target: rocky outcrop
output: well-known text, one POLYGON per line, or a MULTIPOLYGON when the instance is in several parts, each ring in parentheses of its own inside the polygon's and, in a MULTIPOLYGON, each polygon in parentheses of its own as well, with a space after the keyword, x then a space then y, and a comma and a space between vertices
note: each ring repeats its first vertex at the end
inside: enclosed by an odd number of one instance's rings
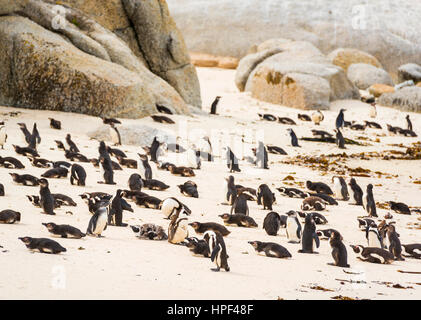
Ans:
POLYGON ((392 86, 394 85, 392 80, 388 73, 382 69, 374 66, 370 64, 360 63, 351 64, 348 68, 347 73, 348 78, 358 89, 365 90, 374 84, 383 84, 387 85, 392 86))
POLYGON ((353 64, 363 63, 364 64, 368 64, 378 68, 382 68, 382 66, 378 60, 373 56, 367 53, 360 50, 349 48, 340 48, 335 50, 328 54, 328 59, 334 64, 338 66, 347 71, 349 66, 353 64))
POLYGON ((320 0, 316 1, 312 0, 243 0, 239 1, 225 0, 167 0, 172 15, 184 36, 188 49, 193 51, 241 58, 248 53, 249 48, 271 38, 286 38, 310 42, 326 54, 338 48, 354 48, 369 53, 378 59, 385 70, 390 73, 395 81, 397 69, 400 65, 411 62, 421 64, 421 37, 419 37, 419 13, 421 9, 421 2, 410 0, 393 1, 375 0, 366 1, 356 0, 340 1, 320 0))
POLYGON ((239 61, 239 59, 232 57, 226 57, 216 56, 208 54, 198 53, 191 52, 190 55, 192 64, 195 66, 202 67, 216 67, 226 69, 236 69, 238 65, 239 61))
POLYGON ((110 59, 98 58, 79 49, 63 37, 40 26, 29 19, 17 16, 2 16, 0 20, 0 65, 0 102, 7 105, 37 109, 57 110, 95 115, 137 118, 146 116, 156 112, 156 103, 167 105, 180 113, 188 113, 187 106, 175 90, 164 81, 139 64, 138 70, 130 70, 119 64, 110 61, 112 56, 104 49, 110 59))
POLYGON ((368 89, 369 93, 373 95, 373 96, 377 98, 381 96, 382 94, 387 93, 391 93, 395 91, 394 87, 392 86, 387 85, 383 84, 372 84, 368 89))
POLYGON ((409 63, 399 67, 398 72, 398 77, 399 83, 410 80, 413 80, 415 84, 416 83, 421 81, 421 66, 417 64, 413 63, 409 63))
POLYGON ((421 112, 421 87, 412 86, 410 87, 405 87, 392 93, 385 93, 381 95, 378 101, 378 104, 382 105, 396 108, 403 111, 416 112, 421 112))
POLYGON ((241 90, 250 91, 253 97, 267 102, 284 105, 301 109, 328 109, 331 100, 360 98, 358 90, 347 78, 342 68, 331 64, 328 60, 318 49, 308 42, 279 39, 272 39, 256 47, 256 53, 248 55, 241 60, 236 75, 236 85, 241 90))

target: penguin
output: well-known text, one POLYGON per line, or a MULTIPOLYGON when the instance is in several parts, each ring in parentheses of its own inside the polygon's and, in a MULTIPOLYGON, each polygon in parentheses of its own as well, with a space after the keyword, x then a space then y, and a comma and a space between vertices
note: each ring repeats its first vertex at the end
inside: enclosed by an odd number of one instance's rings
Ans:
POLYGON ((413 128, 411 120, 410 121, 410 116, 408 115, 406 116, 407 124, 407 128, 409 131, 413 131, 413 128))
POLYGON ((402 248, 398 233, 397 233, 394 225, 390 224, 386 226, 386 234, 389 241, 389 252, 393 254, 396 260, 404 261, 405 260, 402 256, 402 248))
MULTIPOLYGON (((158 150, 161 144, 158 140, 156 136, 155 136, 152 142, 150 149, 150 153, 151 161, 153 162, 157 162, 158 160, 158 150)), ((139 168, 139 165, 138 166, 139 168)))
POLYGON ((231 215, 234 211, 235 214, 243 214, 247 216, 249 215, 249 209, 247 203, 248 198, 247 195, 241 192, 236 196, 236 197, 231 207, 230 213, 231 215))
POLYGON ((210 257, 210 253, 208 243, 204 240, 203 239, 199 240, 199 239, 195 237, 185 238, 186 244, 186 246, 193 255, 198 256, 202 256, 208 258, 210 257))
POLYGON ((127 224, 122 222, 123 220, 123 210, 134 212, 130 205, 128 203, 124 203, 122 198, 123 190, 119 189, 116 192, 116 194, 112 199, 108 212, 108 220, 107 224, 109 225, 125 227, 127 226, 127 224))
POLYGON ((406 253, 410 255, 406 257, 412 257, 417 259, 421 259, 421 244, 402 244, 402 245, 404 248, 406 253))
POLYGON ((0 128, 0 145, 3 150, 4 148, 4 146, 7 140, 8 135, 7 137, 6 129, 4 125, 1 125, 0 128))
POLYGON ((365 126, 371 128, 378 129, 382 129, 381 125, 375 122, 369 121, 363 121, 365 122, 365 126))
POLYGON ((322 139, 334 138, 332 137, 334 136, 326 131, 322 130, 320 130, 312 129, 311 131, 313 135, 313 136, 318 137, 320 137, 322 139))
POLYGON ((139 154, 138 152, 139 159, 138 164, 137 166, 141 176, 148 180, 152 179, 152 170, 150 164, 149 164, 147 155, 139 154))
POLYGON ((367 218, 361 219, 357 218, 359 228, 362 230, 366 231, 367 228, 373 226, 375 228, 377 228, 377 226, 374 220, 367 218))
POLYGON ((111 118, 101 117, 102 120, 104 124, 112 125, 121 124, 121 121, 117 120, 119 119, 111 118))
POLYGON ((371 118, 376 118, 377 114, 376 104, 377 103, 373 102, 371 104, 370 102, 370 107, 369 114, 371 118))
POLYGON ((366 228, 366 237, 368 245, 368 247, 378 247, 383 249, 384 247, 383 238, 379 231, 378 232, 378 228, 372 225, 371 225, 366 228))
POLYGON ((333 230, 334 231, 338 232, 334 229, 325 229, 323 230, 317 230, 317 235, 319 236, 320 240, 327 240, 331 238, 333 230))
POLYGON ((43 178, 38 180, 40 187, 40 205, 43 210, 45 214, 53 215, 57 214, 54 211, 54 205, 55 201, 49 189, 49 184, 47 179, 43 178))
POLYGON ((226 161, 228 169, 230 169, 230 173, 235 172, 241 172, 240 168, 239 167, 239 163, 238 159, 235 155, 231 150, 230 147, 225 147, 226 151, 226 161))
POLYGON ((29 144, 31 139, 31 134, 27 128, 25 123, 17 123, 21 130, 24 135, 25 141, 25 142, 29 144))
POLYGON ((217 231, 207 231, 204 235, 204 240, 208 243, 209 247, 209 251, 211 254, 211 261, 215 263, 217 267, 214 269, 210 269, 213 271, 219 272, 222 267, 227 272, 231 271, 228 265, 228 255, 226 249, 225 243, 222 235, 217 231))
POLYGON ((48 168, 52 167, 52 163, 50 160, 41 158, 28 158, 32 165, 32 166, 40 168, 48 168))
POLYGON ((20 175, 15 173, 9 173, 15 183, 24 185, 25 186, 38 186, 39 184, 38 178, 35 177, 31 175, 27 174, 20 175))
POLYGON ((293 120, 287 117, 278 117, 278 122, 283 123, 281 124, 296 125, 296 122, 293 120))
POLYGON ((168 228, 168 242, 169 242, 173 244, 182 244, 189 234, 188 229, 187 222, 187 218, 185 217, 179 218, 179 214, 177 214, 171 217, 171 221, 168 228))
POLYGON ((195 145, 191 145, 193 146, 187 150, 186 155, 186 166, 190 168, 196 169, 200 169, 201 168, 201 164, 200 151, 195 150, 196 146, 195 145))
POLYGON ((316 244, 316 248, 319 248, 320 244, 320 241, 318 236, 316 232, 316 225, 313 218, 312 214, 307 214, 309 215, 306 215, 304 228, 301 241, 302 245, 302 249, 297 252, 302 253, 318 253, 314 251, 314 243, 316 244))
POLYGON ((170 187, 170 186, 165 184, 165 183, 158 180, 153 179, 145 180, 147 179, 142 179, 143 184, 145 189, 160 191, 164 191, 170 187))
POLYGON ((58 225, 52 222, 48 222, 50 223, 42 223, 47 229, 48 231, 54 235, 57 235, 63 238, 74 238, 79 239, 86 236, 86 234, 82 233, 79 229, 69 225, 58 225))
POLYGON ((202 234, 206 232, 207 231, 211 230, 215 232, 219 232, 222 236, 228 236, 231 232, 226 228, 222 225, 214 222, 202 223, 196 221, 188 224, 194 229, 197 234, 202 234))
POLYGON ((294 198, 306 198, 308 195, 308 193, 306 193, 296 188, 281 187, 276 189, 283 195, 294 198))
POLYGON ((107 148, 107 152, 111 155, 116 157, 127 158, 126 154, 122 151, 121 150, 116 148, 112 148, 108 146, 107 148))
POLYGON ((136 190, 134 191, 129 190, 125 189, 123 193, 123 197, 126 199, 133 200, 133 197, 144 197, 149 196, 149 195, 141 191, 136 190))
POLYGON ((335 129, 336 135, 335 141, 337 145, 340 149, 346 149, 345 144, 345 140, 340 130, 341 129, 335 129))
POLYGON ((234 182, 234 178, 231 174, 228 178, 225 178, 226 183, 225 186, 225 198, 229 205, 233 205, 236 199, 237 195, 237 188, 234 182))
POLYGON ((21 147, 16 145, 12 145, 16 153, 27 157, 30 156, 35 157, 39 157, 39 153, 34 149, 29 147, 21 147))
POLYGON ((16 222, 20 222, 21 220, 21 213, 13 210, 7 209, 6 210, 2 210, 0 213, 0 223, 9 224, 13 224, 16 222))
POLYGON ((104 181, 98 181, 99 184, 107 184, 114 185, 116 184, 113 179, 114 175, 113 170, 110 159, 105 158, 101 156, 100 158, 101 174, 102 172, 101 176, 103 177, 104 181))
POLYGON ((292 257, 291 253, 284 247, 276 243, 271 242, 249 241, 248 240, 249 245, 250 243, 256 251, 257 253, 264 252, 267 257, 282 258, 288 258, 292 257))
POLYGON ((354 252, 354 253, 358 254, 357 259, 367 262, 381 264, 389 264, 393 262, 394 260, 394 255, 389 252, 383 249, 375 247, 365 247, 361 245, 350 245, 354 252))
POLYGON ((87 175, 85 170, 82 166, 77 164, 73 164, 71 168, 70 182, 72 186, 73 185, 76 183, 76 185, 81 186, 85 186, 86 180, 87 175))
POLYGON ((355 205, 363 205, 362 200, 363 196, 363 192, 361 188, 356 182, 355 178, 351 178, 349 185, 351 190, 351 198, 355 201, 355 205))
POLYGON ((57 168, 53 168, 48 170, 42 174, 41 173, 41 177, 48 178, 67 178, 68 172, 67 168, 59 167, 57 168))
POLYGON ((281 148, 276 146, 268 145, 267 146, 267 151, 270 153, 281 155, 287 155, 287 152, 281 148))
POLYGON ((365 125, 354 123, 354 121, 353 121, 350 127, 350 129, 354 130, 358 130, 361 131, 365 130, 366 126, 367 125, 365 125))
POLYGON ((151 117, 155 122, 169 124, 175 124, 175 122, 170 118, 166 116, 155 115, 151 115, 151 117))
POLYGON ((117 146, 122 144, 121 137, 120 133, 118 129, 114 123, 111 123, 110 126, 109 130, 111 139, 111 141, 114 145, 118 145, 117 146))
POLYGON ((135 191, 137 190, 139 191, 144 187, 142 179, 140 175, 136 173, 133 173, 129 178, 128 183, 129 188, 131 191, 135 191))
POLYGON ((202 136, 197 143, 197 147, 199 152, 200 152, 200 157, 207 161, 213 161, 213 151, 211 142, 208 136, 202 136))
POLYGON ((177 199, 173 197, 171 197, 163 200, 160 206, 161 211, 164 215, 166 219, 170 219, 175 215, 180 216, 178 215, 183 214, 190 215, 191 213, 190 209, 177 199))
POLYGON ((132 198, 138 206, 147 208, 152 209, 159 209, 162 202, 161 199, 151 196, 135 196, 132 198))
POLYGON ((348 201, 349 199, 349 195, 347 185, 343 177, 336 176, 332 176, 332 181, 334 185, 334 193, 336 198, 341 200, 348 201))
POLYGON ((66 151, 66 149, 62 141, 56 140, 54 140, 56 144, 57 148, 57 149, 61 150, 66 151))
POLYGON ((291 139, 291 145, 294 147, 300 147, 300 145, 298 143, 298 139, 294 131, 290 128, 287 129, 287 130, 290 135, 291 139))
POLYGON ((317 226, 318 225, 323 225, 328 223, 328 221, 325 216, 317 212, 312 212, 307 214, 307 215, 310 214, 312 215, 314 220, 317 226))
POLYGON ((168 236, 167 235, 162 227, 151 223, 147 223, 140 226, 141 225, 130 226, 132 230, 139 239, 156 240, 167 240, 168 236))
POLYGON ((4 185, 0 183, 0 196, 4 196, 5 194, 4 185))
POLYGON ((178 167, 172 164, 168 164, 167 167, 169 172, 174 175, 178 175, 184 177, 194 177, 195 175, 195 174, 192 168, 184 167, 185 166, 178 167))
POLYGON ((331 235, 329 243, 332 249, 331 253, 334 260, 334 263, 327 263, 330 265, 347 268, 351 267, 350 266, 347 261, 347 251, 345 246, 342 242, 343 238, 339 232, 335 230, 331 231, 331 235))
POLYGON ((91 236, 102 237, 102 232, 106 230, 107 226, 109 207, 109 201, 106 206, 99 207, 91 218, 89 222, 86 234, 91 236))
POLYGON ((72 141, 71 136, 70 134, 67 134, 65 140, 69 147, 69 150, 74 153, 79 153, 80 151, 74 142, 72 141))
POLYGON ((65 150, 65 157, 71 161, 87 162, 91 162, 90 161, 87 157, 82 154, 70 151, 71 150, 65 150))
POLYGON ((268 164, 268 153, 266 148, 263 142, 259 141, 258 144, 258 146, 256 150, 256 166, 259 168, 265 169, 269 169, 268 164))
POLYGON ((398 128, 399 135, 400 134, 405 136, 416 137, 417 137, 417 135, 414 131, 400 128, 398 128))
POLYGON ((321 211, 326 209, 326 201, 318 197, 314 196, 311 196, 304 199, 302 205, 301 204, 301 209, 304 211, 312 210, 321 211))
POLYGON ((263 204, 263 210, 272 210, 272 205, 276 200, 275 195, 266 184, 261 184, 258 189, 257 192, 257 204, 259 205, 263 204))
POLYGON ((20 169, 24 169, 25 167, 19 160, 13 157, 1 157, 0 155, 0 166, 5 167, 3 168, 20 169))
POLYGON ((173 114, 173 112, 167 107, 163 105, 156 104, 157 111, 161 113, 169 114, 173 114))
POLYGON ((306 186, 309 190, 314 191, 318 193, 323 193, 329 195, 333 195, 333 192, 330 187, 326 184, 322 182, 314 182, 307 180, 306 182, 306 186))
POLYGON ((307 197, 314 196, 320 198, 325 201, 326 204, 333 205, 338 205, 338 202, 332 197, 326 194, 322 193, 307 193, 307 197))
POLYGON ((297 116, 299 120, 306 121, 312 121, 311 117, 306 114, 298 114, 297 116))
POLYGON ((137 163, 137 161, 132 159, 124 158, 120 156, 116 156, 117 159, 119 164, 128 168, 136 169, 138 168, 137 163))
POLYGON ((343 127, 344 125, 344 111, 346 111, 346 109, 340 109, 340 110, 335 122, 336 128, 337 129, 339 129, 343 127))
POLYGON ((190 181, 185 182, 184 184, 178 185, 178 189, 179 188, 181 193, 186 196, 189 197, 198 198, 199 196, 196 183, 193 183, 195 182, 188 180, 190 181))
POLYGON ((271 114, 262 114, 258 113, 258 115, 261 121, 262 120, 273 121, 277 121, 278 118, 275 116, 271 114))
POLYGON ((53 197, 56 202, 60 204, 60 206, 77 206, 76 202, 74 202, 72 198, 66 195, 58 193, 54 193, 56 194, 52 194, 53 197))
POLYGON ((398 133, 400 128, 399 127, 395 127, 388 124, 387 123, 387 127, 388 131, 394 134, 397 134, 398 133))
POLYGON ((50 128, 58 130, 61 130, 61 122, 57 120, 56 120, 53 118, 48 118, 50 121, 50 128))
POLYGON ((216 115, 217 113, 216 114, 217 109, 217 106, 221 97, 222 96, 216 96, 215 100, 212 103, 211 107, 210 114, 216 115))
POLYGON ((391 210, 395 211, 395 212, 400 214, 411 215, 411 212, 408 206, 404 203, 400 202, 388 201, 391 210))
POLYGON ((26 247, 32 251, 39 251, 40 253, 57 254, 61 253, 62 252, 66 252, 66 248, 62 247, 59 243, 53 240, 45 238, 35 238, 29 237, 25 236, 27 237, 19 237, 18 239, 22 241, 26 246, 26 247))
POLYGON ((290 211, 286 213, 288 218, 287 217, 286 228, 286 235, 289 243, 298 243, 301 241, 302 233, 301 235, 302 229, 301 224, 298 219, 297 214, 296 212, 291 210, 292 211, 290 211))
POLYGON ((251 217, 241 214, 236 214, 232 215, 227 213, 225 214, 219 215, 223 220, 225 225, 228 226, 232 226, 245 227, 249 228, 258 227, 258 226, 254 219, 251 217))
POLYGON ((320 123, 324 120, 324 116, 323 114, 320 110, 316 110, 318 111, 313 112, 311 116, 311 118, 314 124, 316 125, 320 125, 320 123))
POLYGON ((376 205, 373 194, 373 186, 374 185, 370 184, 368 185, 367 186, 366 194, 363 198, 363 203, 362 203, 364 208, 370 217, 378 217, 377 213, 376 212, 376 205))
MULTIPOLYGON (((263 223, 263 227, 268 235, 276 236, 281 226, 281 217, 277 212, 273 212, 273 211, 268 213, 264 219, 263 223)), ((288 219, 288 215, 286 221, 283 222, 286 223, 288 219)))

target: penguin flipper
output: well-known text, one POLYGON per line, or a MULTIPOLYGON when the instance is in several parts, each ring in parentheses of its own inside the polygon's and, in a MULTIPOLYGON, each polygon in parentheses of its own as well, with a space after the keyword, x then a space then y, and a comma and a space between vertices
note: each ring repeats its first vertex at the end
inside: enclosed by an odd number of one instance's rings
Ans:
POLYGON ((211 259, 212 263, 214 261, 216 256, 221 249, 221 247, 219 243, 217 246, 215 246, 211 254, 211 259))
POLYGON ((316 243, 316 248, 319 248, 320 244, 320 240, 316 232, 315 234, 314 232, 313 237, 316 243))

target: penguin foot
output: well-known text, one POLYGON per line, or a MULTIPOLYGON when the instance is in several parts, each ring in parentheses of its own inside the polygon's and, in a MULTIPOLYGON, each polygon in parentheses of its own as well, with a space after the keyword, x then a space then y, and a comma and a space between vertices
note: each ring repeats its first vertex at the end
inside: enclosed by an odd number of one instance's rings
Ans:
POLYGON ((219 266, 218 268, 211 268, 211 271, 215 272, 219 272, 220 270, 219 266))

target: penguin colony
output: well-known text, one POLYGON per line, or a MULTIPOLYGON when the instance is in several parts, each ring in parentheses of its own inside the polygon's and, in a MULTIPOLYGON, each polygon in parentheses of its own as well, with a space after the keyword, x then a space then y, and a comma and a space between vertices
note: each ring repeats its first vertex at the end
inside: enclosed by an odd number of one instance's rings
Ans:
MULTIPOLYGON (((22 198, 27 198, 40 214, 50 215, 39 227, 40 232, 44 231, 45 238, 37 238, 23 234, 18 238, 29 250, 52 254, 64 253, 68 250, 59 243, 61 237, 85 242, 88 237, 106 237, 107 227, 125 227, 131 237, 146 240, 167 241, 171 244, 186 246, 194 256, 209 259, 214 266, 211 271, 230 270, 229 238, 234 229, 256 228, 264 235, 273 236, 273 241, 265 242, 260 239, 250 239, 247 243, 257 254, 272 258, 288 259, 297 254, 318 254, 317 249, 324 244, 321 240, 327 240, 331 249, 331 259, 325 263, 332 266, 348 268, 357 260, 373 263, 388 264, 408 258, 421 259, 421 243, 408 243, 400 237, 396 224, 380 217, 376 203, 376 190, 374 182, 362 188, 354 177, 334 176, 324 182, 307 180, 303 189, 284 186, 275 187, 261 181, 251 187, 236 184, 235 178, 244 177, 241 167, 242 161, 228 145, 224 149, 227 171, 224 195, 221 202, 228 207, 215 214, 215 221, 196 221, 199 212, 192 212, 183 200, 188 198, 200 200, 200 189, 207 187, 194 182, 195 171, 201 170, 201 159, 210 163, 213 159, 211 142, 207 136, 199 142, 206 145, 194 150, 177 145, 172 151, 191 153, 194 159, 184 167, 160 161, 160 155, 167 145, 156 136, 150 146, 142 146, 147 152, 135 154, 131 160, 122 150, 113 147, 122 145, 122 138, 118 130, 120 119, 102 118, 104 125, 109 125, 113 144, 108 145, 103 141, 99 141, 97 158, 87 159, 76 139, 69 134, 61 135, 64 139, 56 141, 56 151, 61 157, 55 161, 42 158, 37 148, 43 140, 35 122, 31 132, 24 123, 18 123, 26 145, 22 146, 7 144, 7 125, 0 126, 0 144, 3 150, 0 160, 1 170, 13 170, 10 181, 4 181, 0 189, 0 196, 7 196, 7 189, 23 186, 37 188, 38 194, 24 194, 22 198), (52 179, 69 179, 69 187, 80 189, 80 197, 86 204, 86 212, 91 215, 88 225, 75 227, 69 224, 56 224, 53 216, 64 214, 62 207, 78 205, 74 200, 51 187, 52 179), (336 205, 357 206, 361 214, 355 221, 355 230, 361 234, 361 243, 348 244, 339 230, 319 227, 328 223, 328 219, 321 212, 334 213, 336 205), (166 231, 162 226, 147 222, 137 225, 125 224, 124 211, 135 213, 135 206, 154 210, 170 223, 166 231), (285 197, 299 199, 301 203, 287 212, 277 213, 275 205, 285 197), (157 170, 189 179, 175 186, 155 178, 157 170), (134 170, 125 186, 117 185, 114 178, 118 170, 134 170), (96 166, 100 172, 95 183, 89 180, 85 168, 90 165, 96 166), (149 190, 162 191, 172 190, 172 197, 161 198, 148 194, 149 190), (290 252, 280 242, 282 234, 286 238, 285 242, 294 244, 296 251, 290 252), (115 186, 115 191, 111 194, 99 191, 102 184, 115 186), (47 170, 38 177, 33 174, 30 166, 47 170), (256 202, 261 212, 250 211, 249 202, 256 202), (257 217, 264 218, 261 225, 255 222, 257 217), (206 156, 202 157, 201 150, 205 150, 206 156), (25 157, 31 166, 25 165, 25 157), (84 188, 89 187, 93 188, 86 192, 84 188)), ((318 126, 325 120, 321 110, 310 115, 298 114, 298 121, 268 114, 259 114, 261 121, 270 121, 277 125, 299 125, 301 120, 318 126)), ((313 129, 313 135, 335 139, 338 149, 346 148, 343 135, 347 126, 345 119, 345 109, 341 109, 336 119, 334 133, 313 129)), ((269 147, 259 140, 254 151, 256 168, 270 171, 270 159, 267 153, 287 154, 281 147, 273 146, 269 147)), ((25 212, 19 212, 4 207, 0 213, 0 224, 15 224, 25 220, 25 212)), ((390 209, 397 214, 411 215, 413 211, 407 204, 397 201, 389 201, 390 209)), ((388 131, 405 136, 417 136, 407 115, 408 129, 388 126, 388 131)), ((380 125, 372 121, 365 121, 365 125, 351 124, 348 130, 380 129, 380 125)), ((302 147, 296 134, 291 127, 286 130, 291 139, 291 147, 302 147)), ((154 121, 167 125, 176 123, 168 116, 151 116, 154 121)), ((66 124, 49 117, 51 130, 63 130, 66 124)), ((220 97, 216 97, 211 114, 216 115, 216 108, 220 97)), ((171 110, 160 105, 161 112, 171 115, 171 110)))

